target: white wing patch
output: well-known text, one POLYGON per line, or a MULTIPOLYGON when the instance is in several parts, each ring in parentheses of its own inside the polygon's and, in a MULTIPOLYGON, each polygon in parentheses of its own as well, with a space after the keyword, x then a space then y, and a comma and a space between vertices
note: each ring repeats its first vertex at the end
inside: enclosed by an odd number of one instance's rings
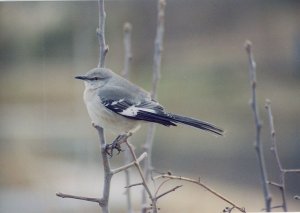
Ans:
POLYGON ((123 102, 124 101, 124 97, 123 99, 121 99, 117 101, 114 101, 110 104, 113 106, 118 104, 119 103, 123 102))
POLYGON ((119 113, 125 116, 133 117, 136 116, 139 111, 142 111, 152 113, 156 113, 156 111, 152 109, 138 107, 134 106, 131 106, 121 112, 119 113))

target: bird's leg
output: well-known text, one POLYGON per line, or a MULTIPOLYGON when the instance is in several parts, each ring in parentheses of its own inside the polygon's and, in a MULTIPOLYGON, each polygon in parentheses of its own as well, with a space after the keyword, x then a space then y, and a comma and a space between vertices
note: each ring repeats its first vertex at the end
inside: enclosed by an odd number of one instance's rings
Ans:
POLYGON ((119 135, 111 144, 107 144, 105 150, 108 155, 112 157, 113 155, 113 151, 115 148, 118 152, 118 154, 122 151, 121 147, 121 143, 125 142, 126 138, 125 140, 123 139, 124 135, 119 135))
POLYGON ((113 151, 115 148, 118 152, 118 154, 122 151, 124 151, 121 148, 121 144, 125 142, 127 142, 127 138, 131 136, 133 134, 131 133, 125 133, 127 134, 122 134, 117 137, 111 144, 107 144, 105 150, 107 154, 111 157, 113 156, 113 151))

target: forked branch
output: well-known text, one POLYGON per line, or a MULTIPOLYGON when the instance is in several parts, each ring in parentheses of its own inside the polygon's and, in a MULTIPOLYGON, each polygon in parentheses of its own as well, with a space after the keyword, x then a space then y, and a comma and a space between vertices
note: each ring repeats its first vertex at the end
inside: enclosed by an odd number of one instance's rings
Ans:
POLYGON ((270 100, 266 100, 266 104, 265 107, 267 111, 269 120, 270 131, 271 139, 271 150, 274 155, 280 174, 279 181, 279 183, 270 181, 267 182, 272 186, 276 187, 280 190, 282 199, 282 204, 275 207, 280 208, 281 208, 286 212, 288 211, 286 199, 286 185, 285 180, 287 172, 288 173, 300 173, 300 169, 284 169, 281 162, 277 145, 276 134, 275 128, 274 125, 274 121, 271 107, 271 103, 270 100))
POLYGON ((240 211, 241 212, 246 212, 245 209, 245 208, 240 207, 234 203, 224 196, 214 190, 201 182, 200 179, 200 178, 197 180, 184 177, 180 176, 171 175, 167 174, 162 174, 164 175, 161 175, 154 177, 155 180, 160 179, 176 180, 180 180, 188 182, 193 183, 205 189, 220 199, 231 205, 234 208, 240 211))
POLYGON ((252 96, 250 104, 251 104, 251 108, 253 112, 253 114, 256 130, 256 135, 254 145, 255 150, 257 155, 260 172, 262 186, 264 195, 265 207, 266 211, 269 212, 271 211, 271 201, 272 199, 269 190, 267 174, 266 169, 264 156, 263 149, 260 136, 262 124, 259 115, 259 113, 256 95, 256 88, 257 84, 256 77, 256 65, 253 54, 252 49, 252 44, 250 41, 246 41, 245 45, 245 49, 248 56, 249 66, 249 73, 250 81, 252 92, 252 96))

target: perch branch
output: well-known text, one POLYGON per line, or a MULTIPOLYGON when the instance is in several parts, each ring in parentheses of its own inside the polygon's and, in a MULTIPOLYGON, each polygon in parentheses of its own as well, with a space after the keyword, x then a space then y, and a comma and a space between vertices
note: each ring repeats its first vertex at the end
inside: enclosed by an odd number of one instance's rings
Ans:
POLYGON ((192 179, 184 177, 172 175, 170 175, 164 174, 166 175, 161 175, 154 177, 155 181, 156 179, 165 178, 177 180, 180 180, 193 183, 198 185, 205 189, 217 197, 226 202, 232 206, 237 209, 241 212, 246 212, 244 208, 238 206, 231 201, 227 198, 222 195, 204 184, 200 182, 200 178, 197 180, 192 179))
MULTIPOLYGON (((154 46, 153 70, 151 71, 153 72, 152 85, 151 97, 154 99, 158 98, 157 97, 157 89, 161 74, 161 62, 163 46, 164 26, 164 22, 166 1, 164 0, 158 0, 158 6, 157 23, 156 36, 154 46)), ((145 172, 146 181, 148 181, 152 170, 152 150, 154 138, 156 127, 154 124, 150 124, 148 128, 148 130, 146 140, 144 147, 145 150, 148 154, 148 158, 144 165, 144 174, 145 172)), ((142 198, 142 206, 145 206, 147 202, 146 193, 145 189, 144 191, 143 189, 142 198)), ((142 209, 142 213, 146 213, 146 209, 142 209)))
MULTIPOLYGON (((118 173, 138 164, 147 157, 147 153, 144 152, 144 153, 137 158, 135 154, 134 162, 131 162, 125 165, 118 168, 112 170, 110 165, 109 158, 106 152, 106 145, 104 135, 103 128, 99 127, 100 126, 93 125, 96 129, 98 132, 102 157, 104 170, 104 182, 103 195, 101 199, 97 198, 93 198, 80 196, 71 195, 69 194, 59 193, 55 194, 59 197, 64 198, 69 198, 87 201, 93 202, 97 202, 101 207, 102 208, 102 212, 107 213, 109 213, 108 205, 110 190, 110 186, 111 180, 113 175, 118 173)), ((122 137, 122 140, 126 141, 127 139, 130 135, 122 137)))
MULTIPOLYGON (((101 199, 95 198, 90 198, 84 197, 65 194, 61 193, 57 193, 57 196, 64 198, 70 198, 88 201, 93 202, 98 202, 101 207, 103 213, 109 213, 108 203, 109 201, 110 187, 111 179, 113 175, 108 157, 105 151, 106 144, 104 134, 104 130, 100 127, 93 124, 93 125, 96 129, 98 132, 99 137, 101 154, 102 154, 104 173, 104 185, 102 197, 101 199)), ((98 38, 99 42, 99 60, 98 67, 104 67, 105 57, 108 51, 108 47, 105 42, 105 21, 106 15, 104 5, 104 0, 98 0, 99 18, 99 25, 96 31, 97 33, 98 38)))
POLYGON ((252 49, 252 44, 250 41, 246 41, 245 45, 245 49, 247 53, 249 62, 249 74, 252 91, 251 107, 252 109, 255 123, 256 131, 256 138, 254 144, 255 149, 258 159, 259 166, 261 177, 261 181, 263 189, 264 196, 265 206, 266 211, 269 212, 271 211, 271 203, 272 199, 269 190, 268 181, 263 150, 260 135, 262 125, 260 120, 257 102, 256 95, 256 87, 257 83, 256 78, 256 65, 253 54, 252 49))
POLYGON ((100 146, 103 163, 104 171, 104 183, 102 199, 101 198, 103 205, 100 207, 102 207, 102 211, 105 213, 109 213, 109 209, 108 206, 110 191, 111 181, 113 174, 110 164, 108 155, 106 153, 106 145, 103 128, 102 128, 98 126, 94 126, 98 132, 100 142, 100 146))
MULTIPOLYGON (((108 207, 110 191, 111 180, 113 175, 112 171, 110 167, 110 163, 105 149, 106 147, 106 143, 103 128, 94 125, 98 133, 100 142, 100 148, 103 162, 104 172, 104 183, 102 199, 101 199, 103 203, 102 210, 103 213, 108 213, 110 212, 108 207)), ((106 14, 104 4, 104 0, 98 0, 99 18, 99 26, 97 30, 97 34, 99 42, 99 60, 98 67, 104 67, 105 65, 105 58, 108 51, 108 46, 106 45, 105 38, 105 28, 106 14)))

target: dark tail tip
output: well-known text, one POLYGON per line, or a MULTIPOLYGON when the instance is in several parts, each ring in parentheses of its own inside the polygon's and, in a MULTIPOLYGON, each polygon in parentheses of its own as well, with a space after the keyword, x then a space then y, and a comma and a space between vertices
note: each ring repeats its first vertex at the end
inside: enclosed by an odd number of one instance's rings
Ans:
POLYGON ((224 130, 214 125, 207 122, 198 120, 196 119, 183 116, 177 115, 172 114, 171 116, 173 117, 175 123, 176 122, 181 123, 198 128, 203 130, 208 131, 217 135, 223 136, 222 135, 224 134, 224 130))

